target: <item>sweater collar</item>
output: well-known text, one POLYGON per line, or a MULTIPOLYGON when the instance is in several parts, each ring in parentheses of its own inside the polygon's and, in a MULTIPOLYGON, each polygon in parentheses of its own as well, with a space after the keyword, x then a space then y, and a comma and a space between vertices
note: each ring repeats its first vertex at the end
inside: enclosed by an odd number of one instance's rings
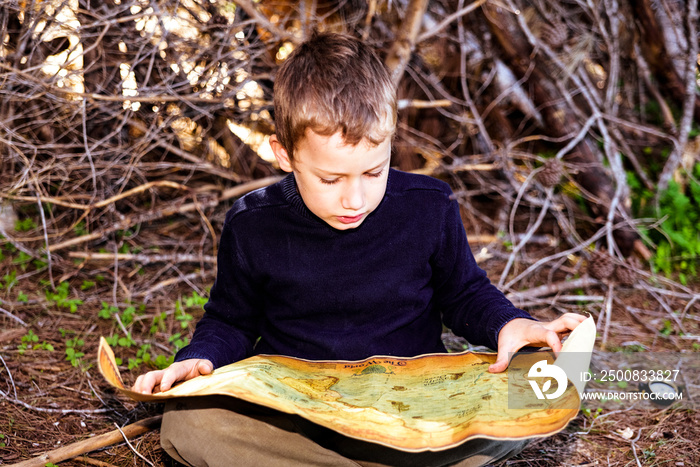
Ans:
POLYGON ((308 219, 319 219, 307 207, 299 193, 293 173, 290 173, 280 182, 284 196, 287 201, 297 213, 308 219))

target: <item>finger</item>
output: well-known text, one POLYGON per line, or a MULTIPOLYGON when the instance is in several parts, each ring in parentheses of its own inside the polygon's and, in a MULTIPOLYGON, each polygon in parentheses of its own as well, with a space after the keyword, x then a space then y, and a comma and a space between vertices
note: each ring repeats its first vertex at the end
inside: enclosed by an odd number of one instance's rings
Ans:
POLYGON ((132 387, 132 390, 136 392, 141 392, 142 382, 144 378, 144 375, 140 375, 136 380, 132 387))
POLYGON ((555 355, 559 353, 562 347, 562 344, 559 335, 551 330, 546 332, 544 339, 547 344, 552 350, 555 354, 555 355))
POLYGON ((545 327, 558 333, 567 333, 573 330, 582 322, 587 318, 584 316, 571 313, 567 313, 552 321, 544 324, 545 327))
POLYGON ((152 394, 154 386, 159 382, 162 376, 163 370, 157 370, 145 374, 138 377, 136 382, 134 386, 134 390, 141 393, 148 394, 152 394))
POLYGON ((197 368, 198 371, 200 375, 206 375, 212 372, 213 370, 213 364, 208 360, 203 360, 198 363, 197 368))
POLYGON ((499 373, 505 371, 508 366, 510 358, 509 358, 512 351, 511 347, 506 348, 506 346, 499 346, 497 356, 496 362, 489 366, 488 371, 491 373, 499 373))
POLYGON ((183 368, 179 365, 172 365, 166 369, 160 382, 160 390, 164 392, 170 389, 174 383, 180 380, 185 379, 186 375, 183 368))

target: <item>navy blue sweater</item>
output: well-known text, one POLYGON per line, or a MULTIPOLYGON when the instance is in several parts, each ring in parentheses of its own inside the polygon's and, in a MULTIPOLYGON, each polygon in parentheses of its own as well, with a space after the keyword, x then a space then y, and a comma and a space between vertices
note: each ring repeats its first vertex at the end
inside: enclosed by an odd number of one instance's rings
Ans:
POLYGON ((531 318, 526 312, 516 308, 490 283, 484 271, 477 266, 469 247, 457 204, 448 185, 433 178, 391 170, 384 199, 357 229, 339 231, 331 227, 308 210, 298 192, 292 175, 273 185, 250 193, 238 200, 227 214, 218 251, 218 274, 202 319, 198 323, 191 343, 177 353, 176 360, 207 358, 217 367, 257 354, 278 354, 314 360, 357 360, 376 355, 409 356, 446 351, 441 341, 442 322, 472 343, 496 349, 498 332, 509 321, 517 317, 531 318))

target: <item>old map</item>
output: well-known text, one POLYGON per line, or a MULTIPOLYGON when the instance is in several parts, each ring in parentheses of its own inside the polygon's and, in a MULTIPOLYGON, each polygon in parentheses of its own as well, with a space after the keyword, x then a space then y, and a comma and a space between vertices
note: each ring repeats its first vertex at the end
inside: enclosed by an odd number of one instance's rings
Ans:
MULTIPOLYGON (((578 413, 579 393, 570 383, 564 395, 553 401, 539 402, 533 395, 525 374, 509 375, 513 370, 493 375, 486 370, 497 355, 490 353, 430 354, 412 358, 374 357, 361 361, 308 361, 288 357, 267 355, 253 357, 217 369, 211 374, 182 383, 163 393, 145 395, 128 390, 122 383, 111 348, 103 341, 99 353, 99 368, 107 380, 122 393, 138 401, 157 401, 167 398, 203 395, 228 395, 270 407, 284 412, 297 414, 348 436, 408 451, 440 450, 449 448, 475 437, 511 439, 548 435, 562 429, 578 413), (533 400, 523 408, 509 409, 509 395, 520 394, 533 400)), ((595 326, 590 318, 574 332, 566 343, 568 348, 592 348, 595 335, 595 326)))

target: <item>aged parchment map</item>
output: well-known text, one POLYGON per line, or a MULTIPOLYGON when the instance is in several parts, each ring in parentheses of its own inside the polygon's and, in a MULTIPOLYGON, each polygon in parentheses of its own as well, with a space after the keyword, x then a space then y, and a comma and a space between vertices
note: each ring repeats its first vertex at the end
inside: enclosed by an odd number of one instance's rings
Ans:
MULTIPOLYGON (((570 383, 563 396, 553 401, 537 401, 525 375, 511 375, 509 388, 509 373, 491 374, 486 370, 496 357, 494 353, 431 354, 410 358, 377 356, 361 361, 309 361, 282 356, 264 355, 252 357, 217 369, 211 374, 182 383, 163 393, 146 395, 127 390, 121 381, 112 351, 103 340, 99 353, 99 368, 108 381, 121 392, 135 400, 158 401, 167 398, 203 395, 228 395, 286 412, 300 415, 316 423, 352 437, 408 451, 440 450, 449 448, 475 437, 511 439, 548 435, 562 429, 577 414, 580 403, 578 390, 570 383), (509 409, 509 390, 532 399, 526 408, 509 409)), ((596 330, 590 317, 574 331, 565 346, 578 352, 592 349, 596 330)))

